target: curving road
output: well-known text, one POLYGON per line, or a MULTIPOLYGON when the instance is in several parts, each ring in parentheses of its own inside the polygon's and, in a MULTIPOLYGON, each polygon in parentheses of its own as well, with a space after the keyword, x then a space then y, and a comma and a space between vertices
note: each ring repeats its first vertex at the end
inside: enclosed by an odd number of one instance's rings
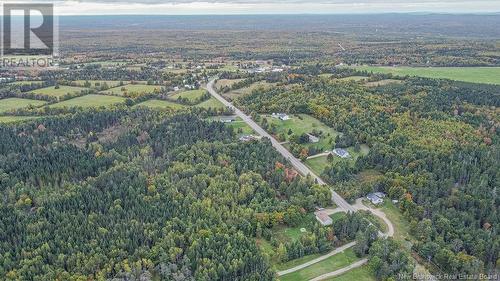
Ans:
POLYGON ((335 249, 327 254, 324 255, 312 260, 294 267, 289 269, 277 272, 277 275, 280 276, 294 272, 302 269, 322 261, 328 258, 344 251, 349 248, 353 247, 356 243, 357 242, 352 242, 335 249))
MULTIPOLYGON (((287 159, 296 170, 304 176, 309 175, 320 185, 327 185, 321 178, 316 175, 305 165, 301 161, 295 157, 282 145, 273 137, 269 134, 246 114, 237 108, 230 102, 228 101, 219 94, 217 92, 214 88, 215 79, 211 79, 208 83, 206 88, 209 93, 227 107, 233 110, 235 114, 239 117, 246 123, 259 135, 270 139, 273 146, 283 157, 287 159)), ((357 208, 355 208, 346 201, 338 194, 332 190, 332 199, 336 205, 345 210, 349 212, 355 212, 357 208)))

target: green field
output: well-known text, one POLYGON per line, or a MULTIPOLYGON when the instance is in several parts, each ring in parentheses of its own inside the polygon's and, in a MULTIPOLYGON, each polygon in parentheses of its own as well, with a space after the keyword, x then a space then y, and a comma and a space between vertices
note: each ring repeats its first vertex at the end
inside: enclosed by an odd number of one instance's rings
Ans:
POLYGON ((36 119, 41 117, 35 116, 0 116, 0 123, 10 123, 23 121, 36 119))
POLYGON ((208 100, 203 102, 196 105, 194 106, 196 107, 207 108, 220 109, 224 109, 225 107, 223 104, 216 99, 212 97, 208 100))
POLYGON ((9 111, 28 107, 31 105, 35 107, 41 106, 47 103, 48 102, 43 101, 27 99, 17 98, 7 98, 5 99, 1 99, 0 102, 0 113, 8 112, 9 111))
POLYGON ((135 107, 142 106, 158 109, 163 109, 167 108, 178 109, 187 108, 184 105, 168 101, 162 100, 152 99, 135 105, 135 107))
MULTIPOLYGON (((89 87, 93 88, 97 88, 101 87, 105 82, 109 88, 111 88, 116 87, 120 85, 120 81, 116 81, 98 80, 75 80, 77 81, 72 81, 71 84, 75 83, 74 84, 79 87, 84 87, 84 85, 87 81, 89 82, 91 86, 89 87)), ((124 85, 128 84, 130 82, 126 81, 122 81, 124 85)))
POLYGON ((306 133, 310 133, 314 130, 323 132, 318 143, 309 143, 304 146, 312 146, 321 148, 324 150, 328 150, 332 149, 333 144, 336 137, 339 133, 333 129, 324 124, 320 121, 313 117, 305 114, 300 114, 296 115, 290 115, 290 120, 283 121, 276 118, 274 118, 269 115, 263 115, 267 120, 270 126, 274 124, 276 127, 276 135, 284 134, 287 142, 292 135, 288 135, 289 130, 291 130, 292 134, 299 135, 306 133))
POLYGON ((297 259, 291 260, 287 262, 279 264, 276 265, 276 270, 281 271, 281 270, 285 270, 299 265, 310 261, 319 257, 323 254, 313 254, 305 256, 302 257, 297 259))
POLYGON ((339 276, 328 279, 325 279, 325 281, 376 281, 376 279, 372 272, 371 272, 369 267, 366 265, 349 271, 339 276))
POLYGON ((193 102, 201 98, 206 92, 205 90, 201 89, 197 90, 193 90, 180 92, 176 93, 169 97, 173 100, 177 100, 179 98, 184 98, 190 101, 191 102, 193 102))
POLYGON ((235 121, 227 124, 227 126, 233 128, 234 132, 239 136, 245 135, 249 135, 254 133, 253 129, 250 127, 243 121, 238 117, 235 121), (241 128, 241 132, 237 132, 240 130, 241 128))
POLYGON ((391 73, 396 75, 405 76, 407 75, 412 76, 418 76, 430 78, 441 78, 469 82, 480 83, 495 84, 500 85, 500 67, 388 67, 366 66, 360 66, 355 69, 370 71, 378 73, 391 73))
POLYGON ((95 107, 108 106, 116 104, 122 103, 126 100, 124 98, 113 96, 98 95, 90 94, 92 95, 87 95, 71 99, 58 103, 54 104, 49 107, 53 108, 74 107, 81 107, 86 108, 95 107))
POLYGON ((64 96, 68 94, 72 94, 81 92, 81 91, 86 89, 81 87, 64 86, 60 85, 58 89, 55 89, 55 86, 48 87, 35 90, 29 92, 29 93, 47 96, 59 98, 64 96))
POLYGON ((16 81, 8 84, 17 85, 27 85, 36 84, 38 85, 43 83, 43 81, 16 81))
POLYGON ((276 83, 269 83, 266 81, 260 81, 254 83, 247 87, 236 89, 227 93, 224 93, 223 96, 228 98, 230 99, 234 99, 238 97, 239 96, 248 94, 257 89, 262 88, 267 88, 276 85, 276 83))
POLYGON ((334 271, 349 265, 350 264, 360 259, 356 257, 351 247, 343 252, 339 253, 320 262, 300 270, 280 277, 279 280, 284 281, 299 281, 308 280, 326 273, 334 271))
POLYGON ((101 92, 103 94, 121 96, 134 95, 147 94, 157 92, 162 88, 162 86, 156 85, 133 84, 132 84, 128 84, 124 86, 121 86, 109 89, 101 92))
MULTIPOLYGON (((317 175, 321 175, 325 168, 332 164, 340 162, 343 159, 334 154, 332 161, 329 161, 327 156, 322 156, 305 160, 305 164, 314 171, 317 175)), ((346 158, 354 163, 359 156, 368 154, 370 149, 367 145, 362 144, 359 152, 355 152, 354 147, 350 147, 346 149, 352 157, 346 158)))

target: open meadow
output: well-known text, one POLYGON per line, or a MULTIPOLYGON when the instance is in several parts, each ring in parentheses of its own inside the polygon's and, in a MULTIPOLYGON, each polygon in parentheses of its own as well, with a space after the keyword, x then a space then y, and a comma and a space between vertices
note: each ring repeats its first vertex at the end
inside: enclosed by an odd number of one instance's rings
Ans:
POLYGON ((126 100, 120 97, 113 96, 97 95, 91 94, 71 99, 58 103, 50 105, 51 108, 77 107, 87 108, 96 107, 104 107, 122 103, 126 100))
POLYGON ((1 99, 0 102, 0 113, 8 112, 9 111, 28 107, 30 106, 37 107, 41 106, 47 103, 48 102, 37 100, 28 99, 16 98, 7 98, 5 99, 1 99))

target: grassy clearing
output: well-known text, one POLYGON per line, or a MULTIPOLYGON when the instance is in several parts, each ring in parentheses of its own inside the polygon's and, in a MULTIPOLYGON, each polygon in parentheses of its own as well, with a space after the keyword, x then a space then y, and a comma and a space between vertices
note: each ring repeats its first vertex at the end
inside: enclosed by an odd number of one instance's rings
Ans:
POLYGON ((223 96, 228 98, 230 99, 234 99, 238 97, 239 96, 249 94, 253 92, 255 90, 260 88, 264 88, 266 89, 276 85, 276 83, 269 83, 265 81, 261 81, 251 84, 250 86, 239 89, 234 90, 227 93, 224 93, 223 96))
POLYGON ((162 100, 152 99, 135 105, 135 107, 143 106, 156 109, 163 109, 167 108, 178 109, 182 109, 187 107, 184 105, 168 101, 162 100))
POLYGON ((160 91, 162 87, 158 85, 154 85, 134 84, 126 84, 128 85, 112 88, 101 92, 99 93, 110 95, 122 96, 135 95, 146 94, 158 92, 160 91))
POLYGON ((7 98, 5 99, 1 99, 0 102, 0 113, 8 112, 9 111, 28 107, 30 106, 37 107, 41 106, 47 103, 48 102, 43 101, 27 99, 17 98, 7 98))
POLYGON ((348 215, 344 212, 339 212, 335 213, 331 215, 330 214, 330 219, 331 217, 333 222, 334 222, 342 218, 344 218, 348 215))
POLYGON ((394 240, 405 241, 412 240, 410 233, 410 228, 409 223, 403 216, 398 207, 394 204, 387 198, 382 205, 381 210, 386 214, 387 218, 391 221, 394 226, 394 240))
POLYGON ((315 254, 304 256, 300 258, 289 261, 284 263, 278 264, 275 267, 277 271, 285 270, 299 265, 310 261, 319 257, 324 254, 318 254, 320 253, 316 254, 315 254))
POLYGON ((380 73, 391 73, 396 75, 405 76, 407 75, 412 76, 418 76, 430 78, 441 78, 467 82, 480 83, 495 84, 500 85, 500 67, 388 67, 366 66, 360 66, 355 69, 370 71, 380 73))
POLYGON ((15 85, 28 85, 35 84, 40 85, 44 82, 42 81, 14 81, 16 82, 12 82, 8 84, 15 85))
POLYGON ((176 100, 179 98, 184 98, 190 101, 191 102, 193 102, 201 98, 206 92, 206 91, 202 89, 197 89, 199 90, 194 90, 184 91, 176 93, 169 97, 172 98, 170 99, 176 100))
POLYGON ((49 107, 53 108, 74 107, 79 107, 88 108, 95 107, 108 106, 122 103, 126 100, 124 98, 112 96, 97 95, 91 94, 92 95, 87 95, 71 99, 58 103, 54 104, 49 107))
POLYGON ((65 86, 60 86, 57 90, 54 85, 50 87, 48 87, 35 90, 28 92, 34 94, 47 96, 59 98, 64 96, 68 94, 73 94, 78 93, 86 89, 86 88, 79 87, 65 86))
POLYGON ((365 80, 369 77, 361 76, 348 76, 350 77, 346 77, 338 79, 340 81, 360 81, 365 80))
POLYGON ((235 121, 227 124, 227 126, 233 128, 234 132, 239 136, 245 135, 249 135, 254 133, 253 129, 246 124, 242 119, 238 117, 235 121))
POLYGON ((224 109, 225 107, 223 104, 216 99, 212 97, 208 100, 203 102, 196 105, 194 106, 196 107, 207 108, 220 109, 224 109))
POLYGON ((243 80, 244 79, 220 79, 216 81, 215 87, 216 89, 220 89, 226 87, 232 87, 234 84, 239 82, 243 80))
MULTIPOLYGON (((110 88, 116 87, 120 85, 120 81, 102 80, 77 80, 70 83, 74 83, 77 87, 85 87, 85 83, 88 82, 90 83, 90 88, 98 88, 105 84, 110 88)), ((122 81, 124 85, 128 84, 130 82, 126 81, 122 81)))
MULTIPOLYGON (((333 154, 333 160, 329 161, 327 156, 322 156, 314 158, 308 159, 305 162, 306 165, 313 170, 316 174, 320 175, 324 170, 327 167, 339 162, 343 159, 333 154)), ((359 156, 368 154, 370 149, 366 144, 362 144, 359 151, 355 151, 354 147, 350 147, 346 149, 351 156, 349 159, 353 164, 359 156)))
POLYGON ((325 150, 333 149, 332 148, 336 136, 341 134, 330 127, 313 117, 305 114, 300 114, 298 115, 292 115, 290 120, 283 121, 275 118, 273 118, 269 115, 264 115, 268 122, 270 126, 275 125, 276 129, 275 134, 277 135, 284 134, 287 142, 293 134, 298 135, 306 133, 310 133, 314 130, 323 132, 318 143, 309 143, 304 146, 311 147, 309 146, 319 147, 325 150), (292 134, 288 134, 289 130, 291 130, 292 134))
POLYGON ((10 123, 19 122, 36 119, 40 118, 42 117, 34 116, 0 116, 0 123, 10 123))
POLYGON ((381 80, 372 82, 368 82, 364 84, 367 87, 375 87, 384 86, 390 84, 399 84, 403 82, 402 80, 390 79, 383 79, 385 80, 381 80))
POLYGON ((324 280, 327 281, 354 281, 352 280, 361 281, 376 281, 376 279, 372 272, 370 271, 369 267, 365 265, 365 266, 360 267, 347 272, 339 276, 324 280))
POLYGON ((279 279, 282 281, 301 281, 310 279, 321 275, 344 267, 358 260, 351 247, 350 248, 341 253, 340 253, 320 262, 300 270, 280 277, 279 279))

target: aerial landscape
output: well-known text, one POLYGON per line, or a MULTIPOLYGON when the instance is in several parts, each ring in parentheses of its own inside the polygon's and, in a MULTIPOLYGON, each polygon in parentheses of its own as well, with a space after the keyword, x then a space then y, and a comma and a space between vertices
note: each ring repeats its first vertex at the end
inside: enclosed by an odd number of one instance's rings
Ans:
MULTIPOLYGON (((214 2, 109 0, 100 2, 86 1, 38 1, 54 6, 57 22, 57 47, 48 55, 35 48, 23 51, 5 46, 12 43, 3 36, 0 71, 0 280, 251 280, 312 281, 479 280, 500 280, 500 3, 486 0, 474 5, 461 1, 361 0, 293 1, 223 0, 214 2), (37 65, 26 65, 27 58, 33 58, 37 65)), ((17 19, 3 12, 1 22, 17 19)))

